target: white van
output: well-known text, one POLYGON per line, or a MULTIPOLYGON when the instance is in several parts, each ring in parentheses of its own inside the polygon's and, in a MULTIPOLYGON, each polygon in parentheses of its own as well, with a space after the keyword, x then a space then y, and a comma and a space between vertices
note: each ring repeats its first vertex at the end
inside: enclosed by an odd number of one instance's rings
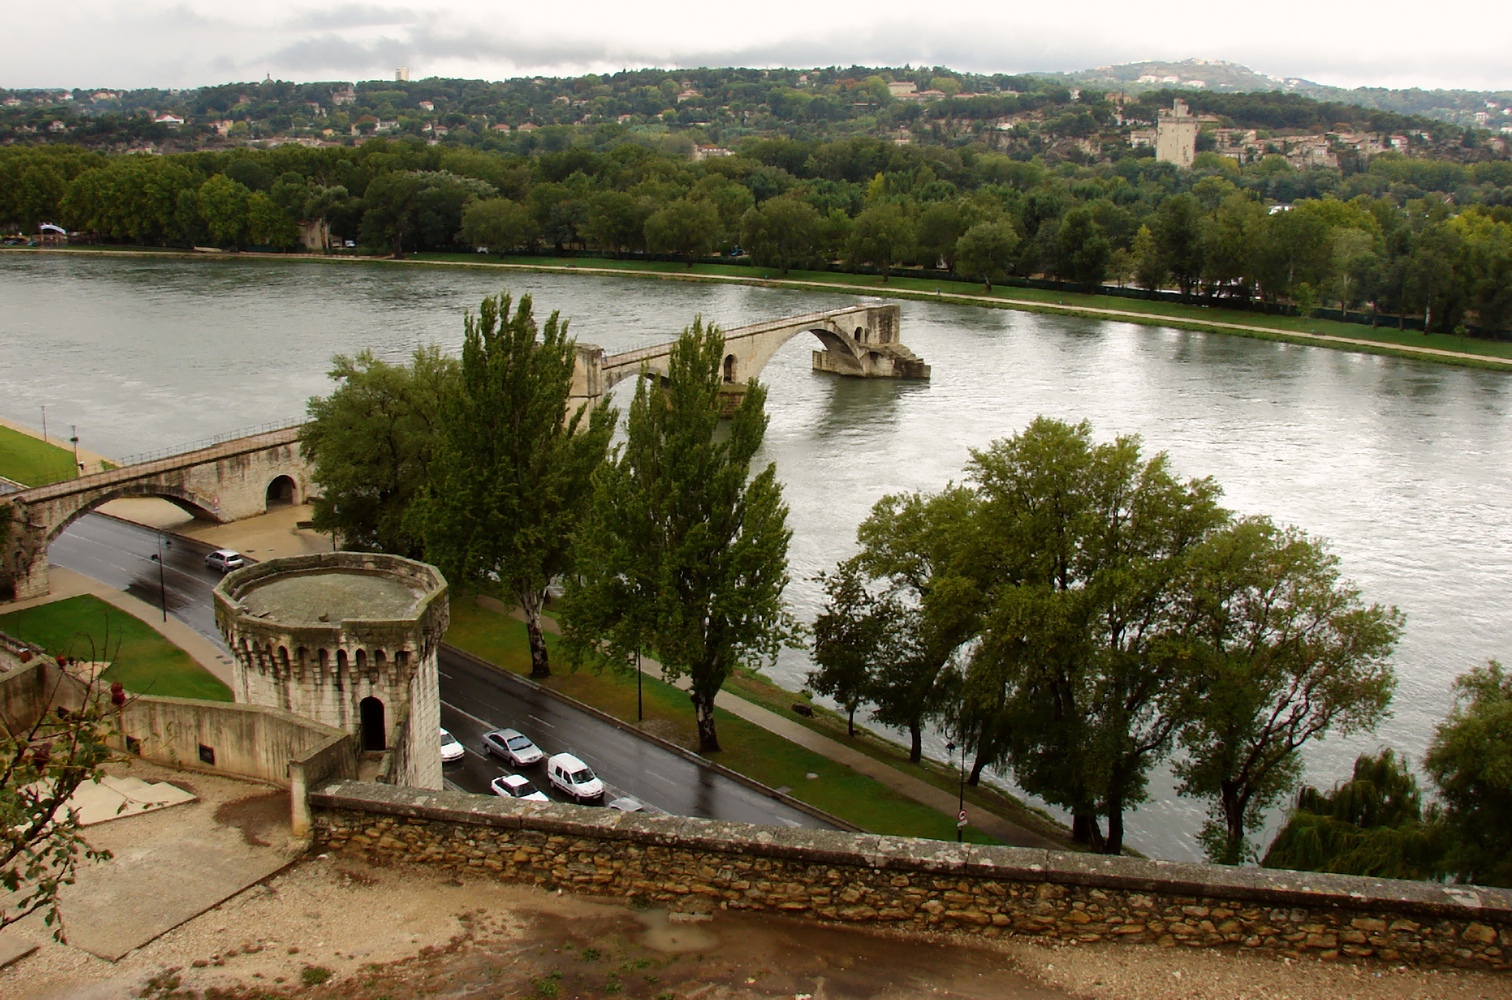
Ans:
POLYGON ((560 753, 550 757, 547 762, 547 777, 551 784, 570 798, 579 803, 602 802, 605 792, 604 784, 586 764, 572 754, 560 753))

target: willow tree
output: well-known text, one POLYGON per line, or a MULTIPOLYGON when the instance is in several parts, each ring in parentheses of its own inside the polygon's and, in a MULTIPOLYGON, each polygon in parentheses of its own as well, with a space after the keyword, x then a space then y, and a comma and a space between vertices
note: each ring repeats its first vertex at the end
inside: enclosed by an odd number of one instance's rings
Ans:
POLYGON ((574 408, 570 395, 576 350, 557 311, 541 327, 534 319, 531 296, 522 296, 513 314, 508 294, 483 299, 478 314, 466 317, 459 380, 442 401, 437 451, 426 491, 416 510, 428 558, 444 571, 452 585, 517 601, 525 617, 534 678, 550 677, 549 659, 540 623, 548 586, 568 570, 573 552, 573 533, 587 515, 593 472, 604 462, 616 417, 605 400, 591 408, 574 408))
POLYGON ((630 408, 626 443, 596 476, 591 515, 583 529, 576 572, 563 599, 562 620, 569 645, 579 659, 592 656, 627 668, 641 651, 654 651, 668 680, 688 677, 701 752, 719 751, 713 700, 733 669, 748 661, 773 658, 781 645, 792 642, 797 629, 781 597, 789 579, 787 510, 772 464, 751 477, 749 469, 766 433, 765 388, 751 382, 725 430, 721 428, 723 336, 697 319, 671 349, 666 378, 642 377, 630 408))

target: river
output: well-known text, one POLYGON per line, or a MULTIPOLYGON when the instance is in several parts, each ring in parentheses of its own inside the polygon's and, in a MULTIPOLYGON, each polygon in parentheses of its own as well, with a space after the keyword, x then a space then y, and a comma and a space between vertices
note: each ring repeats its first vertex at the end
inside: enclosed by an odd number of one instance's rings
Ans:
MULTIPOLYGON (((821 596, 809 577, 853 552, 856 526, 880 496, 895 491, 938 488, 959 475, 971 449, 1016 432, 1037 414, 1091 422, 1098 438, 1136 432, 1152 451, 1168 451, 1179 474, 1216 477, 1230 509, 1266 514, 1327 538, 1367 600, 1398 605, 1407 619, 1395 660, 1400 679, 1393 715, 1375 734, 1320 743, 1307 750, 1308 780, 1325 786, 1345 776, 1357 753, 1390 744, 1417 762, 1451 702, 1451 679, 1489 657, 1512 657, 1512 620, 1501 607, 1512 575, 1512 379, 1497 373, 1196 332, 924 302, 903 302, 902 337, 934 370, 930 383, 849 380, 811 373, 809 338, 792 340, 765 371, 771 420, 763 458, 776 463, 791 510, 791 601, 799 618, 812 621, 821 596)), ((325 375, 331 355, 369 348, 382 357, 401 361, 419 344, 459 345, 463 311, 501 289, 534 295, 538 312, 560 308, 576 338, 616 351, 668 341, 697 314, 725 326, 852 303, 855 296, 640 279, 326 262, 0 254, 0 416, 35 426, 45 404, 50 432, 76 424, 82 447, 119 457, 301 414, 307 397, 330 391, 325 375)), ((1156 857, 1196 858, 1201 805, 1174 797, 1163 774, 1152 785, 1153 799, 1128 817, 1130 844, 1156 857)), ((809 665, 801 652, 789 652, 768 672, 783 684, 798 688, 809 665)))

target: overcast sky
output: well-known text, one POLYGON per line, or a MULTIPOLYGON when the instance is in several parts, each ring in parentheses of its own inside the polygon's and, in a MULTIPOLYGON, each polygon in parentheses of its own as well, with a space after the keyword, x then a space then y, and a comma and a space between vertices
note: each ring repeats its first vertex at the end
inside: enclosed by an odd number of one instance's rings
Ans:
POLYGON ((194 0, 72 0, 65 4, 9 2, 2 19, 7 49, 0 66, 0 86, 183 87, 275 77, 300 81, 384 78, 406 64, 414 77, 449 76, 500 79, 521 75, 568 75, 633 67, 891 65, 943 65, 981 73, 1080 69, 1120 62, 1197 57, 1234 61, 1265 73, 1340 85, 1512 88, 1505 3, 1407 0, 1270 0, 1260 3, 1196 3, 1191 0, 1082 0, 1076 3, 1015 0, 763 0, 759 2, 660 0, 545 0, 527 4, 503 0, 401 0, 391 3, 194 0))

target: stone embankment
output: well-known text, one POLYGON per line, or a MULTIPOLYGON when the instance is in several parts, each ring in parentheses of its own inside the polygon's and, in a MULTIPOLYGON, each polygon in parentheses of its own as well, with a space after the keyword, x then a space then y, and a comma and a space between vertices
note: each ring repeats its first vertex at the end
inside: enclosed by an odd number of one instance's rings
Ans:
POLYGON ((1492 969, 1512 969, 1512 892, 1485 888, 1100 857, 1023 848, 987 847, 869 835, 779 829, 668 816, 625 815, 582 807, 518 802, 343 782, 310 796, 316 841, 321 847, 374 860, 494 873, 499 879, 640 900, 682 911, 740 910, 767 911, 834 922, 1084 943, 1144 942, 1167 947, 1216 948, 1492 969))

